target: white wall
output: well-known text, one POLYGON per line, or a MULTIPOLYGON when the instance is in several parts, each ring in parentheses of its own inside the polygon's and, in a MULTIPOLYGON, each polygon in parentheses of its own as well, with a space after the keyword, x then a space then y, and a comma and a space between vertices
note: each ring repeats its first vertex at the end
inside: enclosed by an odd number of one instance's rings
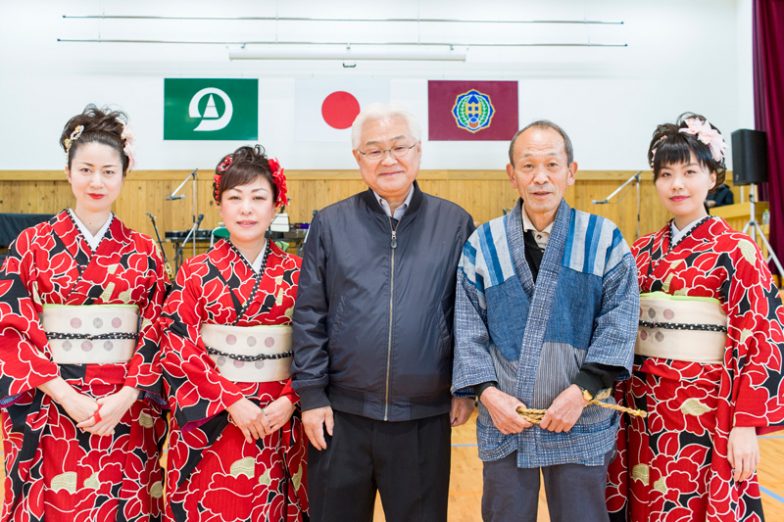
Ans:
MULTIPOLYGON (((260 138, 269 151, 291 169, 353 168, 349 143, 310 143, 296 136, 294 86, 297 78, 330 77, 372 77, 389 79, 391 96, 419 114, 426 132, 427 79, 517 79, 520 84, 520 124, 545 116, 561 124, 572 136, 578 161, 583 169, 646 169, 645 152, 653 127, 687 110, 703 113, 728 135, 735 128, 752 126, 750 0, 571 0, 529 1, 399 0, 395 3, 278 1, 274 2, 115 1, 75 0, 68 1, 0 2, 0 169, 60 169, 64 158, 57 141, 64 122, 87 103, 112 104, 128 112, 137 134, 138 169, 180 169, 213 167, 219 157, 238 145, 233 142, 179 142, 162 140, 164 77, 251 77, 260 79, 260 138), (336 39, 366 40, 549 41, 629 43, 627 48, 471 48, 468 63, 360 62, 355 69, 344 69, 339 62, 229 62, 226 46, 58 43, 57 38, 128 38, 254 40, 271 38, 317 40, 336 39), (511 18, 624 20, 623 26, 462 25, 340 24, 249 22, 94 21, 64 20, 62 14, 148 14, 232 16, 277 14, 282 16, 385 17, 511 18)), ((422 168, 503 168, 507 144, 499 142, 427 142, 422 168)))

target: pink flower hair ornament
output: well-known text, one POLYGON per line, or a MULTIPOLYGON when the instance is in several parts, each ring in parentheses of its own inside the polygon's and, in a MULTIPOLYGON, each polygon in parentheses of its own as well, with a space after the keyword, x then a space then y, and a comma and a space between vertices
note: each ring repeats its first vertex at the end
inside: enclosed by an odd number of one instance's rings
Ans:
POLYGON ((651 149, 650 153, 649 164, 652 169, 654 168, 654 161, 658 148, 668 137, 666 134, 659 138, 651 149))
POLYGON ((679 129, 679 132, 695 136, 697 140, 708 146, 713 160, 720 163, 724 160, 726 153, 727 145, 722 135, 715 129, 711 125, 707 120, 702 120, 696 117, 691 117, 684 120, 684 123, 688 126, 679 129))
POLYGON ((132 170, 135 164, 135 155, 134 151, 135 135, 126 124, 121 135, 121 139, 123 143, 123 150, 124 154, 128 157, 128 171, 132 170))

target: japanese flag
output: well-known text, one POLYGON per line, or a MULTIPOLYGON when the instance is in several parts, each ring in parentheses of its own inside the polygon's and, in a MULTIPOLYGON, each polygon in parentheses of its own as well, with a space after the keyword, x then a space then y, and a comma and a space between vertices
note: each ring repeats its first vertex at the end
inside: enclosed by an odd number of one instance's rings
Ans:
POLYGON ((335 142, 350 143, 351 125, 358 114, 367 104, 389 101, 389 82, 384 80, 364 79, 311 79, 306 80, 297 80, 295 89, 296 117, 296 130, 299 141, 322 142, 335 142))

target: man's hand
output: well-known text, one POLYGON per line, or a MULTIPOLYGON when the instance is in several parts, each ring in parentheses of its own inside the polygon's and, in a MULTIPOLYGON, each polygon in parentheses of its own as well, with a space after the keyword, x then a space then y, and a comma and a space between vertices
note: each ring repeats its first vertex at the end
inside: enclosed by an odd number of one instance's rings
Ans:
POLYGON ((451 427, 457 427, 467 422, 474 408, 474 397, 469 398, 452 397, 451 401, 450 420, 451 427))
POLYGON ((333 435, 334 421, 333 412, 331 406, 325 406, 319 408, 303 411, 302 416, 302 420, 305 432, 311 444, 318 450, 325 450, 327 447, 326 439, 324 433, 325 428, 329 436, 333 435))
POLYGON ((490 387, 482 392, 480 400, 487 409, 492 419, 494 426, 504 435, 519 433, 525 429, 529 428, 533 425, 527 421, 517 413, 517 407, 527 407, 518 399, 501 391, 495 387, 490 387))
POLYGON ((760 459, 760 454, 755 427, 733 427, 730 432, 728 442, 728 460, 733 469, 733 479, 736 481, 744 481, 749 479, 756 472, 760 459))
POLYGON ((541 428, 557 433, 570 431, 581 415, 583 410, 588 403, 584 398, 581 390, 576 384, 572 384, 558 395, 547 410, 540 424, 541 428))

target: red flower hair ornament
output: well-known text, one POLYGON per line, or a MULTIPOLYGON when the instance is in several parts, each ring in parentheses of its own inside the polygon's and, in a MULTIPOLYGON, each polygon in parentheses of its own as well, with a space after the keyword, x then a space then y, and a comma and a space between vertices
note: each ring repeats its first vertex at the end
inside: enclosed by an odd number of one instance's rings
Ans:
POLYGON ((269 166, 272 172, 272 179, 278 191, 278 195, 276 201, 276 207, 281 207, 288 204, 286 179, 285 177, 284 170, 277 159, 269 158, 268 161, 269 166))
MULTIPOLYGON (((276 207, 281 207, 288 204, 286 180, 284 170, 277 159, 271 158, 267 159, 271 173, 272 179, 278 193, 275 203, 276 207)), ((216 202, 220 202, 220 184, 221 176, 226 173, 233 163, 233 154, 229 154, 225 156, 216 169, 216 174, 214 175, 213 188, 213 196, 216 202)))
POLYGON ((213 188, 213 196, 215 201, 219 203, 221 194, 220 191, 220 181, 221 177, 231 166, 233 162, 233 154, 229 154, 225 156, 216 169, 216 174, 214 175, 213 188))

